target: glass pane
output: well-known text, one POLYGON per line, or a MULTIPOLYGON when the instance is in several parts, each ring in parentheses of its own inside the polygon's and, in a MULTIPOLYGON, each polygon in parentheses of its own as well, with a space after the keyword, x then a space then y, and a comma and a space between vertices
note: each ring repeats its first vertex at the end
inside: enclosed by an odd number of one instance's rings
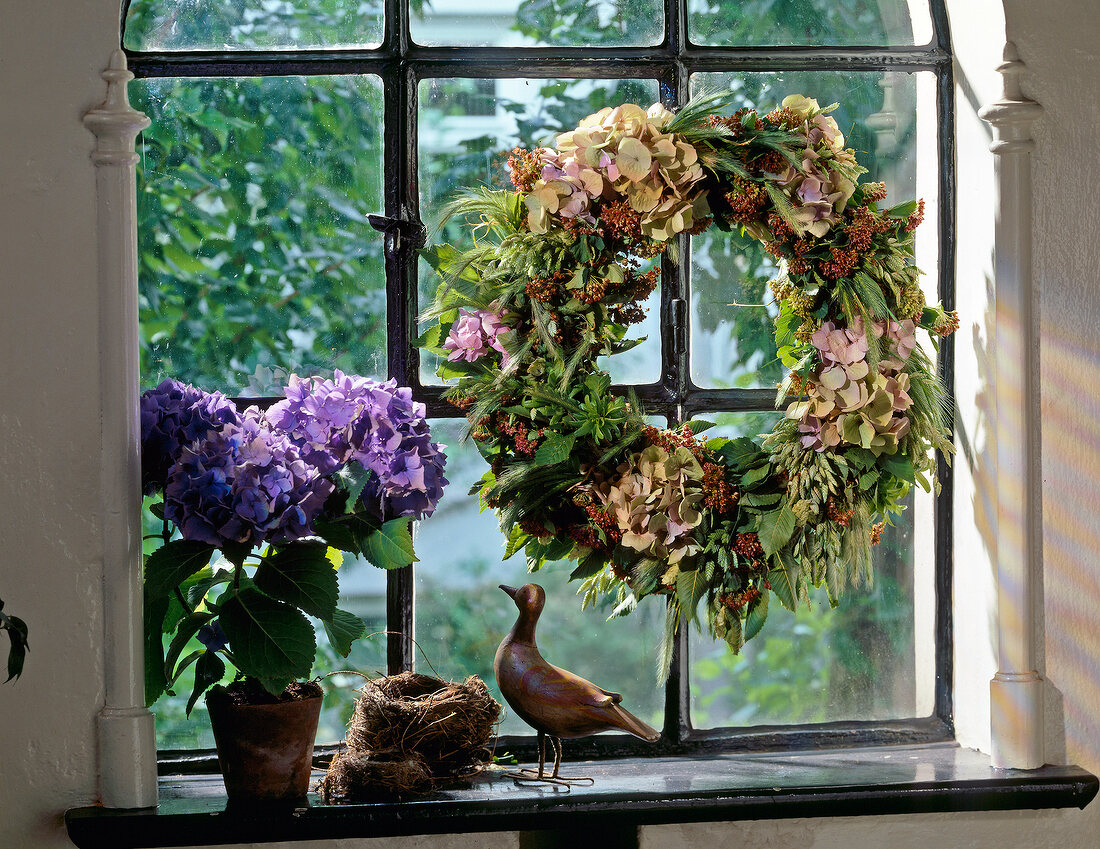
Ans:
MULTIPOLYGON (((433 420, 433 434, 447 444, 449 490, 432 517, 420 523, 416 537, 416 638, 423 652, 416 657, 419 671, 431 672, 424 658, 445 678, 460 680, 474 673, 484 678, 494 696, 504 704, 494 682, 493 664, 496 648, 516 619, 516 605, 497 587, 501 583, 517 586, 533 581, 543 586, 548 596, 538 632, 538 643, 546 659, 624 696, 624 707, 659 729, 663 722, 664 689, 656 683, 655 656, 664 616, 660 602, 645 604, 628 617, 606 623, 610 608, 581 610, 576 584, 566 581, 574 563, 553 564, 532 575, 527 573, 521 553, 501 564, 505 544, 492 511, 479 513, 477 496, 463 496, 488 468, 472 442, 463 440, 465 420, 433 420)), ((531 734, 531 728, 506 708, 500 734, 531 734)))
POLYGON ((688 24, 690 41, 696 44, 730 46, 778 46, 921 45, 929 43, 932 37, 932 24, 926 0, 744 0, 734 3, 717 0, 688 0, 688 24))
MULTIPOLYGON (((916 510, 908 509, 893 528, 889 526, 874 554, 875 582, 873 589, 848 588, 836 609, 831 611, 824 590, 813 591, 810 604, 790 613, 772 596, 765 628, 734 656, 725 644, 693 629, 690 640, 691 715, 693 727, 702 729, 729 726, 777 725, 848 720, 884 720, 930 714, 931 703, 917 695, 931 690, 933 673, 925 655, 919 663, 915 642, 914 572, 917 568, 915 535, 932 535, 931 523, 915 529, 916 510)), ((931 546, 921 546, 921 557, 931 557, 931 546)), ((921 637, 930 643, 933 634, 920 630, 921 637)))
POLYGON ((261 395, 277 392, 287 372, 323 374, 335 368, 375 377, 385 376, 386 322, 382 238, 368 223, 367 214, 381 209, 381 86, 376 77, 357 77, 140 80, 130 86, 136 107, 150 116, 153 123, 138 141, 139 169, 138 215, 142 382, 150 386, 168 376, 232 394, 261 395))
MULTIPOLYGON (((933 707, 934 661, 932 654, 934 623, 933 573, 934 547, 932 497, 920 491, 907 500, 907 509, 894 527, 888 527, 874 553, 875 583, 874 588, 849 588, 837 609, 831 611, 823 590, 814 592, 811 605, 790 613, 772 596, 765 628, 735 656, 724 644, 693 628, 690 635, 691 725, 700 729, 733 726, 776 725, 860 719, 889 719, 930 715, 933 707)), ((754 437, 773 428, 782 413, 771 411, 747 413, 701 413, 696 416, 717 423, 705 436, 754 437)))
MULTIPOLYGON (((516 146, 531 148, 552 142, 557 134, 574 128, 582 118, 608 105, 632 102, 648 106, 660 97, 656 80, 428 79, 419 84, 419 163, 421 214, 434 239, 467 248, 472 245, 470 228, 454 220, 439 231, 440 210, 461 187, 482 185, 512 190, 507 167, 508 153, 516 146)), ((653 383, 660 375, 659 288, 647 300, 647 320, 632 328, 631 338, 647 337, 646 341, 630 351, 600 362, 617 383, 653 383)), ((439 278, 423 261, 420 270, 419 303, 430 303, 439 278)), ((433 356, 422 351, 421 380, 425 383, 440 383, 434 374, 437 364, 433 356)))
POLYGON ((424 45, 503 46, 533 46, 606 47, 624 45, 652 45, 660 42, 664 34, 663 0, 484 0, 476 4, 465 0, 433 0, 429 3, 411 3, 411 32, 414 42, 424 45))
MULTIPOLYGON (((938 159, 934 77, 932 73, 867 72, 780 72, 766 73, 704 74, 692 76, 692 92, 728 90, 734 94, 736 106, 752 106, 765 113, 790 93, 801 93, 823 104, 841 103, 833 115, 862 164, 870 170, 865 179, 886 181, 889 190, 888 205, 919 196, 926 200, 926 223, 917 231, 916 250, 930 302, 934 300, 938 270, 937 203, 938 159)), ((696 385, 711 388, 775 386, 784 376, 775 351, 772 320, 776 312, 767 285, 777 268, 758 242, 748 237, 712 229, 692 239, 691 276, 691 375, 696 385)))
POLYGON ((132 0, 124 24, 124 45, 128 48, 143 51, 293 49, 378 46, 383 36, 382 0, 229 0, 132 0))
POLYGON ((757 439, 763 434, 770 432, 784 414, 779 411, 768 410, 755 412, 697 412, 690 418, 712 422, 716 425, 700 434, 704 440, 720 437, 731 439, 746 437, 757 439))

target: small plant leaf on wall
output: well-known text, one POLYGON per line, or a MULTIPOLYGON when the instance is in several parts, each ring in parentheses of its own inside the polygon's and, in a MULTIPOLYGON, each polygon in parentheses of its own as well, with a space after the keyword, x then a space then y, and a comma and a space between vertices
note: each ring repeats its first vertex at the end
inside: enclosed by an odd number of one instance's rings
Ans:
POLYGON ((26 654, 28 647, 28 628, 25 622, 20 618, 3 613, 4 602, 0 598, 0 630, 7 630, 10 643, 7 665, 8 674, 5 683, 19 678, 22 673, 26 654))

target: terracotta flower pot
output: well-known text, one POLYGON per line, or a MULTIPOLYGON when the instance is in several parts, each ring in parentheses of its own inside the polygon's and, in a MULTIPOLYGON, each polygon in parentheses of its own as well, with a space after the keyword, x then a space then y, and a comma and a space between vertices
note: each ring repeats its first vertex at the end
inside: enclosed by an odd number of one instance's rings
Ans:
POLYGON ((236 704, 223 688, 217 687, 208 693, 206 700, 227 795, 231 804, 288 805, 304 803, 308 790, 315 737, 323 699, 321 695, 303 699, 282 701, 270 704, 236 704))

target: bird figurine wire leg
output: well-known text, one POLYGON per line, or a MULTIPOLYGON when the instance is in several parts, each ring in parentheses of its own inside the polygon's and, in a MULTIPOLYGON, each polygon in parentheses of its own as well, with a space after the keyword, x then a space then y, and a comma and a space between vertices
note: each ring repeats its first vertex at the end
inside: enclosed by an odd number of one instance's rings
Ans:
POLYGON ((565 785, 582 784, 594 784, 594 778, 587 776, 569 776, 561 775, 559 771, 562 757, 562 744, 560 739, 539 730, 537 744, 539 755, 538 771, 528 768, 522 768, 517 771, 505 773, 505 777, 510 777, 519 782, 538 782, 565 785), (554 752, 553 772, 549 776, 545 774, 546 746, 548 740, 554 752))
POLYGON ((517 588, 499 585, 514 601, 519 611, 517 620, 498 648, 495 658, 494 671, 502 695, 518 716, 538 732, 539 771, 525 769, 508 775, 518 780, 564 784, 593 781, 588 777, 568 777, 560 775, 562 752, 561 738, 578 738, 609 730, 622 730, 653 743, 660 738, 660 733, 620 706, 622 695, 601 688, 570 672, 552 665, 543 658, 535 642, 535 628, 545 603, 545 591, 536 583, 517 588), (551 776, 545 774, 545 753, 546 737, 554 749, 554 764, 551 776))

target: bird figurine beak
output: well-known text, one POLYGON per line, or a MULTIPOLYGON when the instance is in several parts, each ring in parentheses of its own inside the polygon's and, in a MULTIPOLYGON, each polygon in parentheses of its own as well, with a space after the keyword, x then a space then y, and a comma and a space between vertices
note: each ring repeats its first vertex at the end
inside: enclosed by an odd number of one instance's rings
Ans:
POLYGON ((499 587, 502 590, 507 594, 514 600, 519 589, 513 587, 501 584, 499 587))

